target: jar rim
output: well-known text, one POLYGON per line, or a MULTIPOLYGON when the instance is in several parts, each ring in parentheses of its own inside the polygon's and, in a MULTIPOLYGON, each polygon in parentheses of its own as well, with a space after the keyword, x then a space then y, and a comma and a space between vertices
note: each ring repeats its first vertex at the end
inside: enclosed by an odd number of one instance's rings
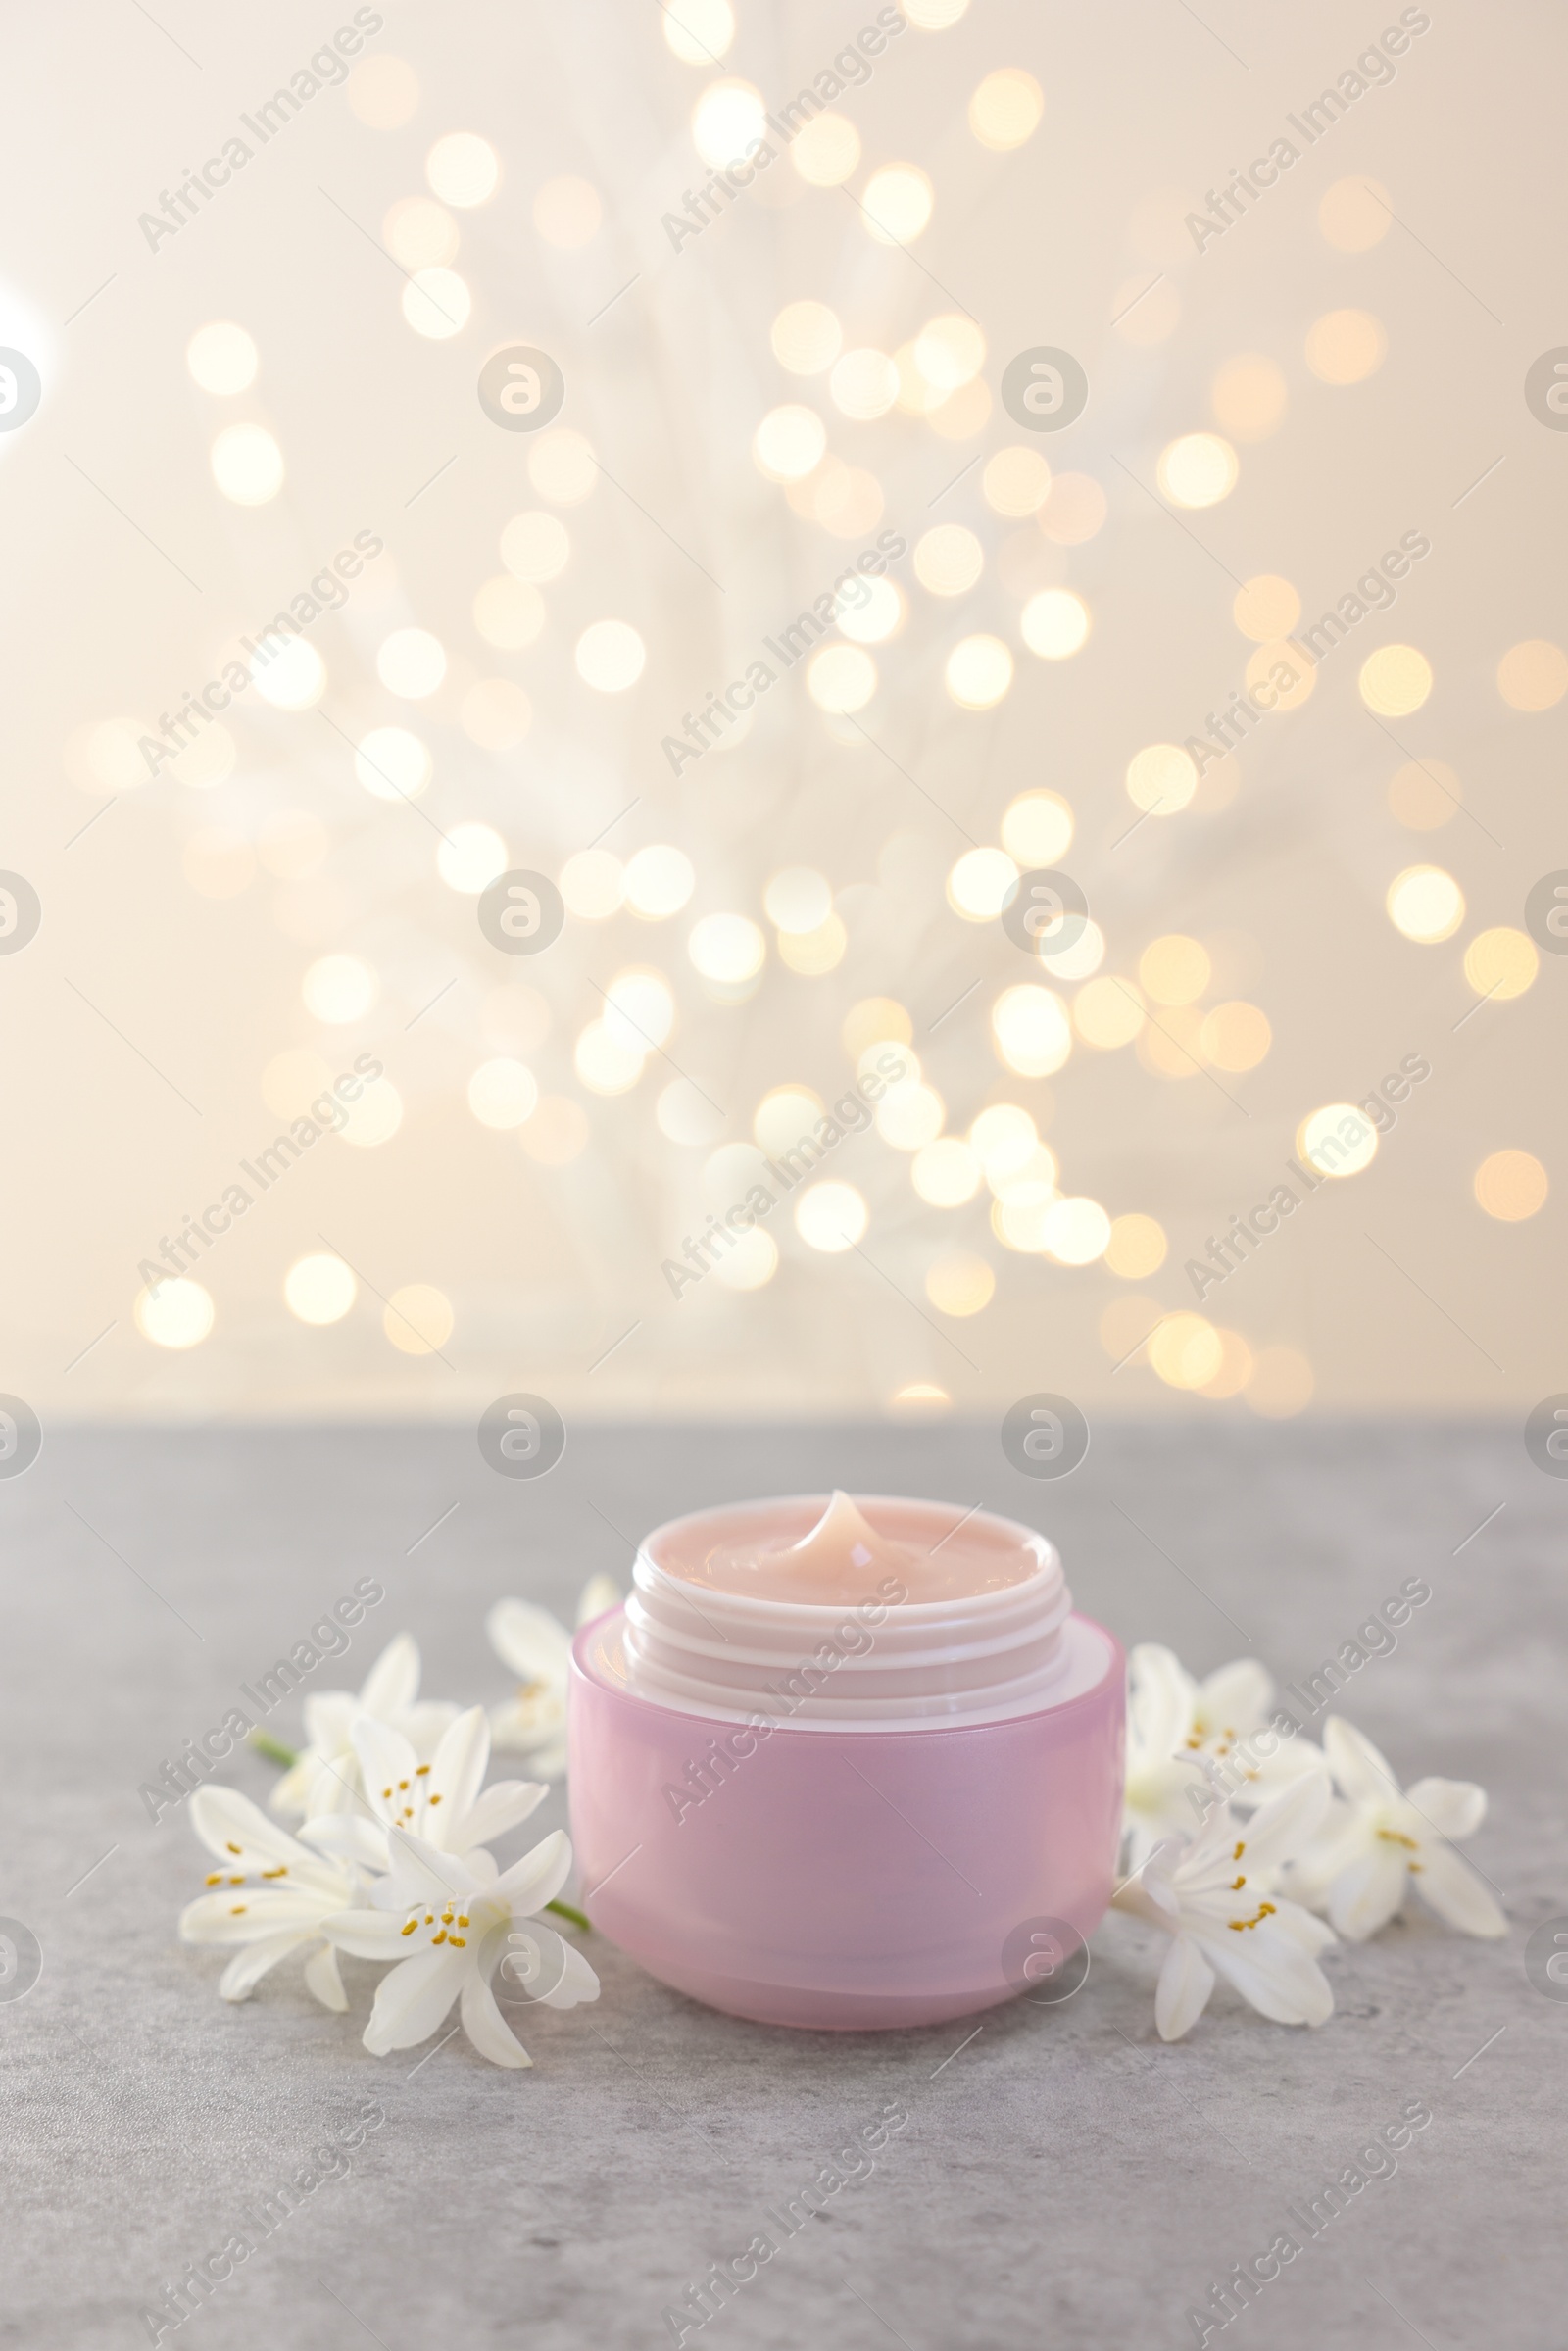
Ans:
MULTIPOLYGON (((662 1537, 711 1521, 732 1521, 744 1514, 776 1513, 782 1506, 827 1504, 827 1494, 794 1494, 713 1505, 663 1521, 639 1541, 635 1562, 678 1591, 712 1593, 725 1607, 756 1616, 758 1622, 830 1622, 877 1597, 869 1592, 861 1599, 833 1602, 780 1599, 717 1589, 667 1568, 652 1548, 662 1537)), ((1034 1551, 1036 1573, 989 1592, 926 1601, 901 1600, 900 1615, 916 1621, 958 1621, 971 1607, 985 1613, 1000 1612, 1009 1600, 1034 1590, 1039 1577, 1061 1573, 1061 1559, 1053 1542, 1040 1531, 993 1511, 978 1507, 959 1519, 953 1529, 979 1521, 1018 1539, 1019 1548, 1034 1551)), ((905 1508, 941 1509, 950 1505, 922 1496, 857 1494, 851 1499, 871 1511, 884 1504, 905 1508)))

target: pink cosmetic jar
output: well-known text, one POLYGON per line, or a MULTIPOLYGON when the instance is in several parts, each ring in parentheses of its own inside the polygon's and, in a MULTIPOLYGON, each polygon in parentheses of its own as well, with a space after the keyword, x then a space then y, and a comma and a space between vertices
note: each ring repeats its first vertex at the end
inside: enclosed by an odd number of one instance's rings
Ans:
POLYGON ((568 1701, 569 1807, 584 1903, 596 1927, 658 1978, 710 2006, 760 2022, 810 2029, 867 2030, 932 2024, 994 2006, 1039 1983, 1036 1955, 1088 1937, 1108 1905, 1120 1832, 1125 1661, 1114 1636, 1073 1609, 1054 1546, 1024 1525, 936 1502, 834 1495, 742 1503, 668 1522, 641 1543, 629 1601, 585 1627, 574 1641, 568 1701))

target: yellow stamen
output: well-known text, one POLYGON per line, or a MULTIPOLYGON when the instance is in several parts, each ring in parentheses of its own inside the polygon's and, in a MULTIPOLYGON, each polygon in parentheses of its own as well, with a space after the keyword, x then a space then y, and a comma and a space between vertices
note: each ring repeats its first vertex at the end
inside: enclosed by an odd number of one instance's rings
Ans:
POLYGON ((231 1915, 240 1915, 244 1913, 248 1906, 244 1904, 231 1905, 231 1915))
POLYGON ((264 1871, 260 1874, 266 1880, 279 1879, 287 1875, 287 1865, 280 1865, 272 1869, 264 1871))
POLYGON ((428 1799, 429 1803, 432 1807, 440 1802, 443 1799, 439 1793, 432 1793, 428 1799))
POLYGON ((229 1840, 226 1844, 226 1849, 237 1856, 241 1854, 242 1849, 239 1844, 229 1840))
POLYGON ((246 1882, 243 1873, 231 1875, 228 1882, 231 1886, 241 1886, 246 1882))
POLYGON ((1233 1882, 1232 1890, 1238 1890, 1245 1886, 1246 1882, 1245 1873, 1237 1877, 1233 1882))
POLYGON ((203 1882, 209 1886, 222 1883, 223 1872, 209 1873, 203 1882))
POLYGON ((459 1914, 457 1922, 461 1927, 466 1928, 470 1922, 468 1914, 459 1914))
POLYGON ((447 1940, 447 1930, 443 1928, 432 1936, 432 1946, 438 1945, 447 1940))
POLYGON ((417 1767, 416 1776, 427 1776, 432 1768, 427 1762, 417 1767))
POLYGON ((1239 1860, 1242 1856, 1245 1850, 1245 1840, 1238 1840, 1234 1848, 1233 1859, 1239 1860))
POLYGON ((1272 1903, 1262 1902, 1253 1918, 1234 1919, 1227 1922, 1231 1929, 1238 1932, 1255 1927, 1264 1918, 1274 1913, 1275 1907, 1272 1903))
POLYGON ((452 1946, 461 1948, 466 1947, 466 1938, 457 1935, 453 1935, 450 1938, 452 1946))
POLYGON ((416 1920, 411 1918, 400 1931, 401 1935, 406 1936, 414 1933, 417 1924, 416 1920))

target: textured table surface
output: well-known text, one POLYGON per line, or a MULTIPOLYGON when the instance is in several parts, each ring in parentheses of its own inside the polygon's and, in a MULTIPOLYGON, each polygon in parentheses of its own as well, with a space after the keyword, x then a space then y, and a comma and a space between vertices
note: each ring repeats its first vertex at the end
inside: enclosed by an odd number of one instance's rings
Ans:
MULTIPOLYGON (((744 2347, 1172 2346, 1198 2339, 1187 2313, 1232 2266, 1261 2252, 1377 2131, 1420 2098, 1433 2120, 1225 2332, 1262 2346, 1560 2346, 1568 2332, 1562 2195, 1568 2007, 1532 1990, 1522 1957, 1530 1928, 1568 1909, 1563 1811, 1565 1485, 1538 1474, 1514 1430, 1234 1426, 1098 1429, 1089 1461, 1059 1485, 1017 1476, 989 1429, 577 1430, 558 1471, 535 1484, 496 1478, 467 1431, 76 1432, 52 1437, 35 1469, 0 1487, 4 1809, 0 1909, 37 1935, 43 1971, 27 1996, 0 2003, 7 2221, 0 2246, 0 2343, 29 2351, 146 2342, 141 2312, 373 2096, 386 2116, 341 2177, 323 2180, 181 2331, 219 2351, 478 2343, 612 2351, 672 2340, 662 2311, 892 2102, 909 2122, 707 2326, 702 2340, 744 2347), (1059 1543, 1079 1604, 1129 1640, 1165 1639, 1200 1672, 1252 1647, 1283 1681, 1310 1670, 1413 1573, 1435 1595, 1344 1701, 1402 1775, 1480 1779, 1493 1810, 1469 1851, 1507 1897, 1509 1941, 1469 1942, 1419 1917, 1327 1956, 1338 2010, 1320 2033, 1269 2027, 1222 1989, 1187 2043, 1162 2047, 1152 2022, 1156 1938, 1117 1916, 1096 1935, 1091 1980, 1065 2007, 994 2009, 982 2025, 849 2037, 761 2029, 699 2009, 593 1937, 605 1993, 596 2008, 521 2016, 534 2070, 500 2073, 457 2039, 378 2061, 360 2045, 372 1974, 350 1961, 351 2016, 318 2008, 286 1961, 243 2007, 218 2000, 219 1955, 179 1945, 172 1925, 206 1864, 182 1812, 149 1822, 137 1786, 367 1573, 388 1590, 327 1680, 355 1686, 385 1638, 406 1624, 422 1642, 428 1695, 499 1700, 507 1684, 481 1634, 489 1602, 514 1591, 567 1612, 587 1573, 627 1574, 629 1536, 705 1501, 838 1484, 984 1503, 1038 1523, 1059 1543)), ((271 1768, 246 1755, 223 1775, 263 1799, 271 1768)), ((561 1791, 502 1854, 565 1817, 561 1791)))

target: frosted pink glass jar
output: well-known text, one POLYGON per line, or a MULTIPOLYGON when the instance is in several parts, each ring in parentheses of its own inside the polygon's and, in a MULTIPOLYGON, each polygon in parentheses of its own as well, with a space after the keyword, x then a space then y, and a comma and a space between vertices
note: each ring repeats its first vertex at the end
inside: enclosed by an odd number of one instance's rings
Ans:
MULTIPOLYGON (((911 2026, 960 2017, 1009 1999, 1036 1978, 1028 1953, 1062 1925, 1086 1938, 1103 1914, 1114 1880, 1122 1787, 1124 1664, 1115 1637, 1072 1608, 1054 1547, 1034 1531, 978 1513, 975 1541, 1023 1547, 1024 1572, 995 1590, 896 1602, 881 1591, 874 1561, 861 1602, 791 1601, 710 1588, 661 1563, 746 1520, 801 1531, 824 1508, 820 1496, 700 1514, 655 1531, 638 1551, 631 1601, 581 1630, 574 1643, 568 1705, 570 1825, 586 1905, 596 1927, 662 1981, 717 2009, 770 2024, 845 2031, 911 2026)), ((864 1519, 892 1541, 955 1523, 949 1506, 866 1499, 864 1519)))

